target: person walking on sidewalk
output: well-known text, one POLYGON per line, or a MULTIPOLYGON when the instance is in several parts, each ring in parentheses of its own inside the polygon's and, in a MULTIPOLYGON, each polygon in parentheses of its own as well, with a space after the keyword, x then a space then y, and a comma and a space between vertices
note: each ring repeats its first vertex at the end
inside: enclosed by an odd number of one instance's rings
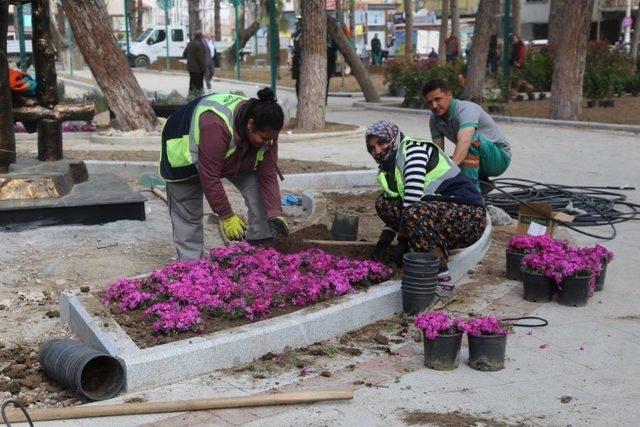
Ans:
POLYGON ((460 167, 463 173, 468 176, 484 195, 493 189, 492 185, 482 184, 493 177, 503 174, 511 162, 511 152, 510 145, 492 118, 485 112, 481 106, 473 102, 455 99, 447 82, 436 79, 427 82, 423 88, 423 96, 427 106, 431 113, 429 123, 432 139, 440 148, 444 150, 444 136, 455 144, 452 160, 455 165, 460 167))
POLYGON ((204 76, 207 70, 207 62, 205 46, 204 47, 202 32, 196 32, 192 41, 190 41, 183 52, 183 56, 187 61, 187 70, 190 76, 189 85, 189 94, 198 96, 203 94, 203 82, 204 76))
POLYGON ((387 254, 395 237, 399 242, 391 254, 394 262, 401 265, 403 255, 410 250, 435 253, 440 259, 437 294, 440 300, 445 303, 455 295, 455 286, 451 279, 447 265, 447 260, 451 250, 470 246, 482 237, 486 224, 486 213, 482 197, 471 181, 444 153, 437 145, 430 141, 406 137, 394 123, 382 120, 375 123, 366 130, 365 139, 368 152, 379 165, 378 182, 383 192, 376 201, 375 206, 378 215, 385 225, 371 258, 381 261, 387 254))
POLYGON ((284 113, 270 88, 263 88, 258 93, 258 97, 249 99, 233 94, 222 93, 197 98, 174 112, 168 119, 163 129, 159 172, 167 183, 168 204, 173 230, 173 238, 180 260, 200 259, 204 254, 203 217, 203 192, 213 212, 220 218, 222 231, 229 240, 240 240, 246 237, 248 243, 257 244, 267 241, 278 234, 288 235, 289 229, 281 207, 277 162, 278 154, 277 140, 284 123, 284 113), (248 209, 248 223, 234 212, 223 187, 222 178, 227 178, 242 194, 248 209))
POLYGON ((215 71, 215 63, 216 49, 214 40, 211 31, 209 31, 203 40, 203 43, 205 47, 206 59, 206 64, 207 70, 205 74, 205 83, 208 90, 212 89, 211 88, 211 81, 214 75, 215 71))

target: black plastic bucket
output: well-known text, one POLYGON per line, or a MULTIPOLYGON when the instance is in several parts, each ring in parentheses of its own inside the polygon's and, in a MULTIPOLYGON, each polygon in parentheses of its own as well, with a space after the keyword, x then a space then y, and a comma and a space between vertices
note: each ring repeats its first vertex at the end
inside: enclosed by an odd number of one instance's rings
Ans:
POLYGON ((511 280, 523 280, 521 266, 521 260, 526 254, 517 253, 506 251, 506 277, 511 280))
POLYGON ((608 264, 609 263, 605 262, 602 264, 602 268, 600 276, 597 278, 595 286, 595 291, 601 291, 603 290, 606 277, 607 267, 608 264))
POLYGON ((432 369, 443 371, 455 369, 458 365, 458 359, 461 346, 462 333, 455 335, 441 335, 433 340, 427 339, 423 334, 424 352, 424 365, 432 369))
POLYGON ((559 288, 558 301, 561 305, 576 307, 587 306, 589 297, 588 284, 591 277, 579 277, 571 276, 573 277, 568 277, 563 280, 559 288))
POLYGON ((497 371, 504 368, 507 335, 476 336, 468 335, 469 351, 469 358, 468 363, 471 368, 481 371, 497 371))
POLYGON ((403 255, 403 268, 407 265, 411 271, 415 267, 419 268, 422 267, 435 267, 437 268, 440 262, 439 257, 431 253, 421 252, 408 252, 403 255))
POLYGON ((402 289, 402 298, 403 312, 410 316, 415 315, 431 308, 435 302, 436 298, 435 288, 432 293, 416 293, 402 289))
POLYGON ((39 358, 41 365, 48 377, 60 384, 81 394, 89 400, 104 400, 113 397, 119 393, 125 384, 125 375, 123 367, 117 359, 110 355, 87 346, 77 341, 68 339, 56 339, 44 343, 40 349, 39 358))
POLYGON ((432 294, 436 292, 436 286, 431 287, 427 288, 412 287, 410 286, 402 285, 401 288, 403 291, 407 291, 409 293, 422 295, 427 294, 432 294))
POLYGON ((355 241, 357 240, 359 224, 359 216, 339 213, 336 213, 332 224, 331 233, 333 239, 341 241, 355 241))
POLYGON ((436 287, 439 281, 435 278, 415 279, 402 277, 401 284, 413 287, 423 288, 436 287))
POLYGON ((437 277, 438 271, 438 267, 426 266, 418 268, 414 267, 407 267, 405 263, 402 273, 403 278, 405 277, 409 278, 420 279, 429 278, 433 278, 437 277))
POLYGON ((538 274, 525 271, 522 274, 524 294, 523 296, 526 301, 535 302, 548 302, 552 301, 554 293, 557 287, 554 281, 546 275, 538 274))

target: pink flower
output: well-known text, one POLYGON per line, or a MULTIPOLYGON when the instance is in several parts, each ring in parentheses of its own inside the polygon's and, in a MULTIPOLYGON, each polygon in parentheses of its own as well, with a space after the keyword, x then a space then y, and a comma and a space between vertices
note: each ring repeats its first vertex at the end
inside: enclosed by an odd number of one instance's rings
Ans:
POLYGON ((244 243, 231 246, 212 249, 206 259, 176 262, 152 273, 142 280, 132 280, 120 279, 108 286, 104 298, 105 303, 117 303, 122 311, 141 309, 154 320, 153 328, 154 332, 202 330, 202 313, 209 312, 216 316, 233 319, 244 318, 255 321, 269 317, 272 307, 305 306, 333 295, 342 295, 353 291, 355 286, 367 286, 382 282, 390 276, 391 271, 382 264, 333 256, 318 249, 311 249, 295 254, 283 254, 272 248, 257 248, 244 243))
POLYGON ((439 311, 424 313, 415 318, 414 325, 423 332, 426 339, 433 340, 442 335, 453 335, 461 333, 462 329, 460 328, 461 322, 460 318, 452 319, 448 313, 439 311))
POLYGON ((465 320, 460 320, 458 327, 469 335, 474 336, 502 335, 506 335, 512 332, 512 327, 501 322, 495 316, 479 316, 465 320))

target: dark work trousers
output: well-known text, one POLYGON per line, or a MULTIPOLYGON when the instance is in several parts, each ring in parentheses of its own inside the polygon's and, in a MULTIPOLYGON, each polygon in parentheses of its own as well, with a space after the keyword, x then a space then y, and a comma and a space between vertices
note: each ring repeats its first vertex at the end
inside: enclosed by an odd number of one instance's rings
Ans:
POLYGON ((191 93, 195 92, 196 93, 200 93, 203 91, 203 87, 204 73, 198 73, 190 72, 189 75, 190 75, 189 86, 189 92, 191 93))

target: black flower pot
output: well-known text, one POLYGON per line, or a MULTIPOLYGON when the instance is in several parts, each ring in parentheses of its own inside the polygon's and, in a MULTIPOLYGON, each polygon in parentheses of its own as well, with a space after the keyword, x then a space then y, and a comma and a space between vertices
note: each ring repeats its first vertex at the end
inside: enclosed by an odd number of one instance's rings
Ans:
POLYGON ((542 100, 546 99, 546 94, 545 92, 542 92, 539 94, 539 98, 537 99, 542 100))
POLYGON ((596 281, 595 287, 595 291, 601 291, 603 290, 606 277, 607 267, 608 263, 603 261, 601 273, 600 274, 596 281))
POLYGON ((596 102, 592 100, 588 100, 587 103, 587 108, 594 108, 596 106, 596 102))
POLYGON ((504 114, 505 110, 504 106, 500 105, 489 105, 488 107, 489 113, 504 114))
POLYGON ((332 224, 331 233, 333 239, 341 241, 355 241, 357 240, 359 224, 359 216, 340 213, 336 213, 332 224))
POLYGON ((531 92, 527 94, 529 102, 530 101, 534 101, 536 98, 534 93, 531 92))
POLYGON ((506 254, 506 277, 511 280, 517 280, 522 281, 522 276, 521 263, 522 259, 526 254, 511 252, 510 253, 507 249, 506 254))
POLYGON ((523 271, 523 285, 524 293, 523 297, 526 301, 535 302, 548 302, 552 301, 554 292, 557 288, 554 281, 546 275, 528 272, 529 271, 523 271))
POLYGON ((589 295, 589 281, 592 276, 582 277, 571 276, 564 279, 559 287, 558 302, 562 305, 576 307, 587 306, 589 295))
POLYGON ((458 366, 458 359, 461 346, 462 337, 462 333, 455 335, 441 335, 432 340, 426 338, 423 334, 424 352, 424 365, 432 369, 442 371, 453 370, 458 366))
POLYGON ((402 298, 403 312, 411 316, 416 315, 432 307, 435 302, 436 298, 435 287, 432 292, 414 292, 402 289, 402 298))
POLYGON ((473 369, 483 371, 497 371, 504 368, 507 335, 476 336, 468 335, 469 351, 469 357, 468 364, 473 369))

